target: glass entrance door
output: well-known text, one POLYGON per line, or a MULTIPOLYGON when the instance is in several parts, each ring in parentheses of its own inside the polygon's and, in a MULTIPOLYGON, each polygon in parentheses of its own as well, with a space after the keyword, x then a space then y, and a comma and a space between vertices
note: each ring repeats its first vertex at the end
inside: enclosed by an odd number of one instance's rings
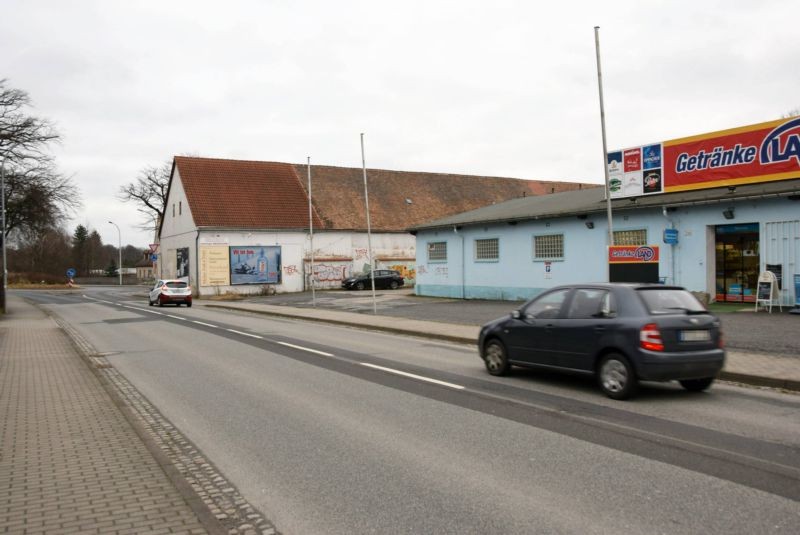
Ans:
POLYGON ((758 223, 748 224, 722 225, 716 227, 715 231, 716 239, 716 301, 737 302, 754 302, 756 298, 757 282, 760 264, 759 253, 759 232, 758 223))

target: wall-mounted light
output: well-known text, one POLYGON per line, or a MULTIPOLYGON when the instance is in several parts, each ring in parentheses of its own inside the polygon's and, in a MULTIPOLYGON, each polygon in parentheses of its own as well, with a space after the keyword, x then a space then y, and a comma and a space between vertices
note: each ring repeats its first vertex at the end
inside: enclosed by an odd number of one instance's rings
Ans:
POLYGON ((587 221, 586 220, 585 225, 587 228, 588 229, 593 229, 594 227, 594 222, 592 221, 587 221))
POLYGON ((722 212, 724 218, 728 220, 734 219, 735 215, 734 210, 733 208, 728 208, 722 212))
POLYGON ((735 192, 736 190, 736 186, 728 186, 728 192, 731 194, 735 192))

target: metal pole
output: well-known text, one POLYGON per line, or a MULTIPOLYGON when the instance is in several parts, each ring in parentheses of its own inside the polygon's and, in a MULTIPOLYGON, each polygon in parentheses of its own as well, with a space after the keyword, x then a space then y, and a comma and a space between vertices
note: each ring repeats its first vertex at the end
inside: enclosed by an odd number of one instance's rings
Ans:
POLYGON ((312 291, 312 306, 316 307, 315 298, 314 264, 313 232, 312 200, 311 170, 310 157, 307 160, 308 170, 308 194, 309 216, 310 242, 310 272, 309 279, 312 291))
POLYGON ((6 215, 5 192, 5 163, 11 148, 4 153, 2 161, 0 161, 0 194, 2 217, 2 245, 2 301, 0 305, 2 305, 2 313, 6 312, 7 278, 6 236, 6 215))
POLYGON ((365 161, 364 138, 364 133, 360 133, 361 140, 362 162, 362 166, 365 194, 366 218, 367 222, 368 242, 368 256, 370 267, 373 304, 373 313, 377 314, 374 272, 374 268, 372 256, 371 235, 371 230, 369 204, 367 181, 367 175, 365 161))
POLYGON ((119 254, 119 264, 118 268, 119 278, 119 285, 122 286, 122 260, 121 237, 121 232, 119 226, 111 221, 107 221, 116 227, 118 231, 119 249, 118 248, 119 254))
POLYGON ((607 213, 608 235, 608 242, 610 246, 614 245, 613 229, 612 222, 612 212, 610 192, 610 182, 608 169, 606 128, 605 123, 605 118, 601 66, 599 42, 599 26, 595 26, 594 29, 596 49, 597 74, 598 80, 601 123, 603 151, 603 164, 605 183, 605 190, 607 213))

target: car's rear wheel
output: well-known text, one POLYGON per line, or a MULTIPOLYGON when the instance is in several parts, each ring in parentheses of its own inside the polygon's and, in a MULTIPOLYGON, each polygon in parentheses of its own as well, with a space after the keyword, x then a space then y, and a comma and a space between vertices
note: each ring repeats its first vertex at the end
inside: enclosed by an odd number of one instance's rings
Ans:
POLYGON ((187 307, 191 307, 192 306, 192 302, 187 302, 186 305, 187 307))
POLYGON ((390 284, 390 288, 393 290, 397 289, 399 286, 398 282, 393 280, 390 284))
POLYGON ((358 290, 364 290, 365 288, 365 286, 363 282, 358 282, 357 284, 356 282, 355 288, 358 290))
POLYGON ((484 360, 486 368, 489 374, 496 376, 501 376, 507 374, 510 368, 510 364, 508 360, 507 353, 502 342, 496 339, 489 341, 486 345, 484 353, 484 360))
POLYGON ((689 391, 696 392, 704 391, 709 388, 714 381, 713 377, 709 378, 705 378, 686 380, 680 380, 679 382, 683 388, 689 391))
POLYGON ((163 307, 164 305, 164 300, 160 297, 159 296, 158 303, 159 307, 163 307))
POLYGON ((152 307, 154 305, 153 301, 148 298, 148 305, 152 307))
POLYGON ((621 400, 627 399, 634 395, 638 388, 638 382, 633 369, 627 358, 620 354, 615 353, 611 353, 602 358, 598 367, 598 382, 603 392, 612 399, 621 400))

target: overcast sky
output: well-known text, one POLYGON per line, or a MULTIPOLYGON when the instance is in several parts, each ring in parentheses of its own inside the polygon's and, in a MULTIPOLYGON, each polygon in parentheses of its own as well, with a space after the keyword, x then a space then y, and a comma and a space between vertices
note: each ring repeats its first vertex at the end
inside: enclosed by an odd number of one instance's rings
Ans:
POLYGON ((143 221, 133 206, 116 199, 120 186, 134 180, 142 167, 162 163, 177 154, 299 163, 361 167, 359 133, 365 133, 367 167, 603 183, 603 164, 593 26, 599 25, 609 150, 777 119, 800 106, 800 42, 797 36, 800 1, 651 1, 404 1, 134 1, 2 0, 0 7, 0 77, 31 95, 38 115, 54 120, 64 140, 56 150, 58 166, 80 187, 84 205, 68 230, 81 223, 99 231, 105 243, 117 244, 117 230, 106 221, 119 223, 123 243, 146 247, 153 237, 135 227, 143 221))

